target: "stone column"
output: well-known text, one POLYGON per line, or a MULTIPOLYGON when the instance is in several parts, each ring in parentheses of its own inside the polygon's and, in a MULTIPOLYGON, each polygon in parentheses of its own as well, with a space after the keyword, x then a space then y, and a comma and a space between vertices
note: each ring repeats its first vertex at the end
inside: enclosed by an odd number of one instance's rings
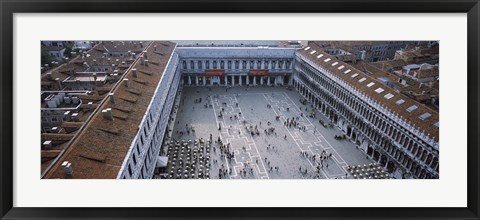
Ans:
POLYGON ((188 85, 191 85, 192 84, 191 80, 191 76, 188 76, 188 85))
POLYGON ((224 75, 224 84, 225 86, 228 85, 227 77, 228 76, 224 75))
POLYGON ((253 76, 253 83, 255 87, 257 85, 256 80, 256 76, 253 76))
POLYGON ((268 76, 267 81, 267 85, 270 86, 270 82, 271 84, 270 79, 272 77, 268 76))
POLYGON ((205 87, 206 83, 206 76, 203 76, 203 84, 205 87))
POLYGON ((263 80, 264 82, 263 78, 265 77, 261 76, 260 79, 260 85, 263 85, 263 80))
POLYGON ((242 76, 239 76, 239 85, 242 86, 242 76))
POLYGON ((235 80, 234 81, 235 77, 235 76, 232 75, 231 78, 231 85, 234 86, 235 80))
POLYGON ((219 79, 217 77, 219 76, 211 76, 210 79, 211 77, 210 83, 211 87, 213 85, 213 81, 214 77, 216 79, 219 79))
POLYGON ((247 74, 246 79, 246 85, 249 85, 250 81, 249 83, 249 76, 247 74))
POLYGON ((198 86, 199 82, 198 76, 195 76, 195 77, 196 84, 194 85, 198 86))

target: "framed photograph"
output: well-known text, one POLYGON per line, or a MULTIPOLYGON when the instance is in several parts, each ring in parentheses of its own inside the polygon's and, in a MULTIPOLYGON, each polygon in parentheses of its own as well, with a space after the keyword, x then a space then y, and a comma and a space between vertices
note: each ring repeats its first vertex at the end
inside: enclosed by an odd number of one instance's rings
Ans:
POLYGON ((0 219, 42 219, 65 218, 96 219, 225 219, 229 218, 262 219, 394 219, 479 219, 478 166, 478 72, 479 0, 457 1, 447 0, 405 2, 389 1, 265 1, 253 2, 231 1, 106 1, 2 1, 1 76, 2 90, 1 173, 0 219))

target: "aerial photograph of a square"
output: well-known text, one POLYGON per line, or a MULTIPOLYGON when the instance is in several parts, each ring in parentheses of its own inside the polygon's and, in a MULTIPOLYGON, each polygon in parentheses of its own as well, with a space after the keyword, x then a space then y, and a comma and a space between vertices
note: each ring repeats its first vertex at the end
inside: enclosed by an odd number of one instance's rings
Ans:
POLYGON ((158 180, 178 179, 439 179, 439 41, 365 41, 239 40, 103 41, 89 40, 67 41, 46 41, 41 41, 41 179, 153 179, 158 180))

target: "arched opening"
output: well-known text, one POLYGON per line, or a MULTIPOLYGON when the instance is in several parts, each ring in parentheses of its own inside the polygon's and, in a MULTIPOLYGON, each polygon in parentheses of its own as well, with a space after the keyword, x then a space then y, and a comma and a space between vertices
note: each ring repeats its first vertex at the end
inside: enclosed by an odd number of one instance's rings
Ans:
POLYGON ((371 157, 373 153, 373 147, 372 149, 369 145, 369 147, 367 147, 367 155, 371 157))
POLYGON ((380 164, 383 166, 386 166, 387 161, 387 157, 384 155, 382 155, 380 160, 380 164))
POLYGON ((387 167, 386 168, 389 173, 393 173, 396 167, 395 168, 395 163, 391 161, 390 160, 387 164, 387 167))
POLYGON ((380 157, 380 153, 378 151, 374 151, 373 158, 374 161, 378 161, 380 157))

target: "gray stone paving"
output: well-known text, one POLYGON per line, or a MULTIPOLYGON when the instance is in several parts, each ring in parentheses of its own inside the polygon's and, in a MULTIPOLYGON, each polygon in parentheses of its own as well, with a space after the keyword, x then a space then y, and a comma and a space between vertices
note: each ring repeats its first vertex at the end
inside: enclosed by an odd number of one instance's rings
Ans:
POLYGON ((212 144, 211 161, 210 178, 219 178, 219 169, 223 167, 231 171, 226 178, 235 179, 292 179, 333 178, 353 178, 345 175, 347 165, 367 164, 373 163, 348 140, 335 140, 334 136, 343 133, 336 128, 325 128, 319 123, 319 119, 327 121, 318 111, 315 118, 306 117, 313 111, 309 104, 305 105, 300 103, 301 96, 298 92, 289 90, 283 87, 231 87, 227 92, 225 87, 185 87, 182 96, 176 118, 173 136, 174 140, 209 139, 211 133, 214 140, 221 139, 224 144, 230 144, 230 149, 235 155, 234 159, 229 162, 220 152, 218 144, 212 144), (298 127, 288 127, 283 124, 287 119, 298 118, 298 127), (185 131, 186 124, 193 127, 195 132, 180 134, 181 131, 185 131), (330 159, 326 159, 320 164, 320 156, 325 150, 325 155, 333 154, 330 159), (265 130, 271 128, 276 129, 269 135, 265 134, 265 130), (260 135, 250 133, 256 126, 260 135), (317 166, 321 167, 324 166, 317 173, 317 166), (194 101, 202 99, 199 104, 194 101), (302 152, 309 154, 305 157, 302 152), (246 176, 241 172, 245 170, 246 176), (299 129, 305 126, 305 130, 299 129), (220 124, 221 130, 217 129, 220 124), (224 117, 219 117, 220 113, 224 117), (315 160, 311 158, 315 155, 315 160))

